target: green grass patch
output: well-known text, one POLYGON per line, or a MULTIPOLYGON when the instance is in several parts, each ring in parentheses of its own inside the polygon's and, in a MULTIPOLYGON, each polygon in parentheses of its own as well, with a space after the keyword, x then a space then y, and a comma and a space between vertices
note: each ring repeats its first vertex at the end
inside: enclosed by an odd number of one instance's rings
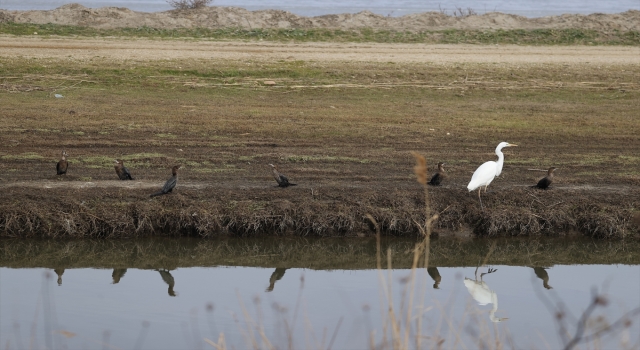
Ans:
POLYGON ((22 154, 14 155, 5 155, 1 157, 0 158, 4 160, 42 160, 45 158, 44 157, 36 153, 32 152, 27 152, 22 154))
MULTIPOLYGON (((78 26, 44 24, 0 23, 0 34, 31 36, 37 31, 39 37, 58 36, 103 37, 138 37, 164 39, 180 39, 189 38, 211 40, 256 40, 286 42, 294 41, 301 42, 367 42, 390 43, 435 43, 500 44, 560 45, 640 45, 640 32, 615 30, 603 32, 587 29, 519 29, 475 30, 455 29, 435 31, 415 31, 379 30, 368 28, 348 30, 334 29, 302 29, 298 28, 284 29, 260 29, 224 28, 219 29, 197 28, 185 28, 167 29, 146 27, 107 29, 101 29, 78 26)), ((34 72, 40 68, 34 66, 34 72)))
POLYGON ((364 163, 370 163, 370 160, 351 157, 337 156, 308 156, 304 155, 300 156, 295 155, 286 157, 286 160, 290 162, 312 162, 316 161, 325 162, 343 162, 364 163))

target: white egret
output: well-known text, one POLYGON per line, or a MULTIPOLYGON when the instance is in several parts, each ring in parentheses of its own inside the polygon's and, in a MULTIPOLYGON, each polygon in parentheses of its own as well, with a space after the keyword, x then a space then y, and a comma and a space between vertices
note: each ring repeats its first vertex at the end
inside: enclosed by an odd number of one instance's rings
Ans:
POLYGON ((498 308, 498 301, 497 294, 489 288, 489 286, 481 279, 485 274, 489 274, 498 270, 490 268, 487 273, 482 273, 479 282, 477 279, 477 268, 476 271, 476 279, 474 280, 465 277, 464 283, 472 297, 478 304, 483 306, 489 304, 493 305, 489 315, 490 320, 495 323, 504 321, 509 318, 496 318, 495 314, 498 308))
POLYGON ((482 209, 483 207, 480 194, 481 187, 484 186, 486 192, 488 186, 494 179, 496 177, 500 175, 503 167, 504 160, 504 156, 501 150, 505 147, 517 146, 518 145, 501 142, 496 148, 495 152, 498 157, 498 161, 488 161, 484 163, 476 169, 467 187, 470 192, 478 188, 478 194, 481 206, 482 209))

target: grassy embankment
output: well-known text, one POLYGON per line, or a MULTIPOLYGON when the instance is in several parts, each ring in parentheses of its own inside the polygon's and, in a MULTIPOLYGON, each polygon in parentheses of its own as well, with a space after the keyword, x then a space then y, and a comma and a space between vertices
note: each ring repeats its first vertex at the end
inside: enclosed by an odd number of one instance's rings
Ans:
POLYGON ((187 38, 217 40, 261 40, 287 42, 293 40, 299 42, 359 42, 404 43, 453 44, 465 43, 474 44, 514 44, 537 45, 640 45, 640 32, 615 30, 609 31, 600 31, 588 29, 524 29, 470 30, 456 29, 412 32, 408 31, 379 30, 367 28, 358 30, 322 29, 245 29, 234 28, 214 29, 203 28, 185 29, 166 29, 146 27, 131 28, 101 29, 86 27, 50 24, 0 23, 0 33, 14 35, 32 35, 35 31, 40 36, 126 37, 163 38, 187 38))
POLYGON ((1 236, 96 237, 239 234, 359 235, 372 233, 365 214, 373 214, 385 234, 417 235, 416 222, 423 222, 423 201, 412 171, 411 150, 423 153, 432 168, 438 160, 446 162, 449 176, 443 187, 432 190, 433 207, 441 216, 434 224, 436 233, 461 230, 481 234, 533 235, 576 231, 596 237, 623 237, 637 231, 640 172, 638 111, 640 107, 640 68, 632 65, 476 64, 465 63, 431 64, 308 62, 300 61, 112 60, 99 57, 87 59, 0 58, 0 94, 3 106, 0 134, 2 141, 1 236), (481 212, 476 198, 464 188, 476 166, 495 157, 493 150, 500 140, 521 145, 507 152, 504 172, 483 199, 487 210, 481 212), (186 166, 175 194, 151 201, 146 197, 168 177, 168 168, 177 162, 186 166), (527 189, 544 173, 529 170, 551 167, 559 167, 555 189, 544 192, 527 189), (114 180, 113 161, 115 157, 124 159, 139 183, 129 188, 114 180), (283 190, 274 188, 266 163, 276 163, 299 186, 283 190), (71 164, 67 177, 57 178, 53 171, 60 148, 68 149, 71 164), (263 86, 263 80, 276 80, 277 86, 263 86), (53 99, 54 92, 66 97, 53 99))

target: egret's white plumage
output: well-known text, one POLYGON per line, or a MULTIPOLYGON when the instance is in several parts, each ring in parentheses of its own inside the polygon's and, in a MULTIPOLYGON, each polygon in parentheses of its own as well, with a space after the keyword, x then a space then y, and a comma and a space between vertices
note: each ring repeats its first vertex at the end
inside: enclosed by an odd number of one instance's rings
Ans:
POLYGON ((489 317, 491 321, 497 323, 509 318, 498 318, 494 316, 498 308, 498 301, 497 294, 489 288, 489 287, 486 283, 482 281, 472 280, 465 277, 464 283, 472 297, 479 305, 483 306, 488 304, 492 304, 492 309, 490 312, 489 317))
POLYGON ((509 318, 496 318, 495 314, 498 308, 498 301, 497 294, 489 288, 489 287, 483 280, 483 276, 497 271, 496 269, 489 268, 488 273, 482 273, 479 281, 477 277, 477 267, 476 272, 475 281, 465 277, 464 282, 465 287, 467 288, 472 297, 478 304, 483 306, 488 304, 492 304, 492 309, 490 312, 489 317, 492 322, 500 322, 509 318))
MULTIPOLYGON (((505 147, 517 146, 518 145, 501 142, 496 148, 495 152, 498 157, 498 161, 487 161, 477 168, 472 177, 467 187, 470 192, 478 188, 478 196, 480 197, 480 190, 483 185, 486 193, 487 186, 494 180, 494 178, 500 175, 503 167, 504 160, 504 156, 501 150, 505 147)), ((481 205, 482 205, 481 199, 480 198, 481 205)))

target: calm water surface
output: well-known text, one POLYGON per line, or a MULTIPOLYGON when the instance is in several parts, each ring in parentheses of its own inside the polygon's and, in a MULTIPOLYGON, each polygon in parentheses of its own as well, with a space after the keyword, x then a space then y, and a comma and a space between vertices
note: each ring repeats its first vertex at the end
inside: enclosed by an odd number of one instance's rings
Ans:
MULTIPOLYGON (((238 243, 208 241, 206 249, 176 240, 161 243, 172 247, 157 251, 153 243, 132 247, 107 242, 93 242, 91 247, 78 248, 74 243, 42 247, 37 243, 3 243, 0 264, 0 343, 3 349, 40 348, 86 349, 99 347, 125 349, 186 349, 211 348, 204 338, 216 341, 222 332, 228 347, 248 348, 253 337, 265 348, 256 330, 262 327, 267 338, 279 348, 289 347, 289 333, 293 334, 293 348, 325 348, 331 343, 333 349, 368 348, 369 333, 375 332, 376 343, 382 341, 387 305, 382 286, 391 286, 393 306, 397 313, 407 315, 410 270, 404 267, 382 272, 366 265, 375 260, 375 252, 369 261, 369 248, 358 248, 359 242, 334 243, 325 252, 322 241, 279 240, 270 251, 260 250, 260 241, 243 240, 238 243), (291 252, 309 247, 337 263, 327 269, 317 268, 319 257, 310 251, 297 257, 291 252), (224 255, 221 261, 207 260, 197 254, 224 255), (156 261, 160 251, 170 254, 175 250, 176 259, 163 257, 156 261), (227 254, 210 249, 224 244, 227 254), (118 251, 126 251, 126 257, 118 258, 118 251), (236 259, 242 263, 219 265, 236 259), (93 261, 95 266, 83 266, 93 261), (14 256, 8 251, 21 252, 14 256)), ((597 309, 593 316, 602 316, 611 323, 640 304, 640 266, 619 263, 629 248, 620 242, 594 243, 587 242, 569 246, 577 264, 564 263, 537 267, 536 261, 553 261, 553 257, 541 258, 544 249, 523 259, 518 249, 532 250, 528 242, 500 252, 500 246, 488 255, 487 266, 467 266, 468 259, 461 255, 458 266, 454 257, 436 257, 448 254, 446 249, 434 249, 431 261, 449 265, 417 269, 415 299, 410 308, 413 315, 422 314, 422 332, 428 345, 433 345, 435 337, 445 338, 444 348, 477 348, 482 340, 490 343, 497 339, 507 346, 518 348, 559 348, 558 324, 546 303, 565 305, 571 333, 577 319, 591 301, 594 287, 607 295, 608 305, 597 309), (585 264, 582 257, 595 253, 602 255, 612 254, 612 263, 585 264), (532 264, 491 264, 510 260, 529 260, 532 264)), ((602 348, 618 348, 625 344, 637 349, 640 343, 640 329, 634 326, 614 336, 602 338, 602 348)), ((467 255, 488 253, 486 240, 462 243, 457 250, 467 255)), ((414 242, 390 243, 398 256, 414 242)))

